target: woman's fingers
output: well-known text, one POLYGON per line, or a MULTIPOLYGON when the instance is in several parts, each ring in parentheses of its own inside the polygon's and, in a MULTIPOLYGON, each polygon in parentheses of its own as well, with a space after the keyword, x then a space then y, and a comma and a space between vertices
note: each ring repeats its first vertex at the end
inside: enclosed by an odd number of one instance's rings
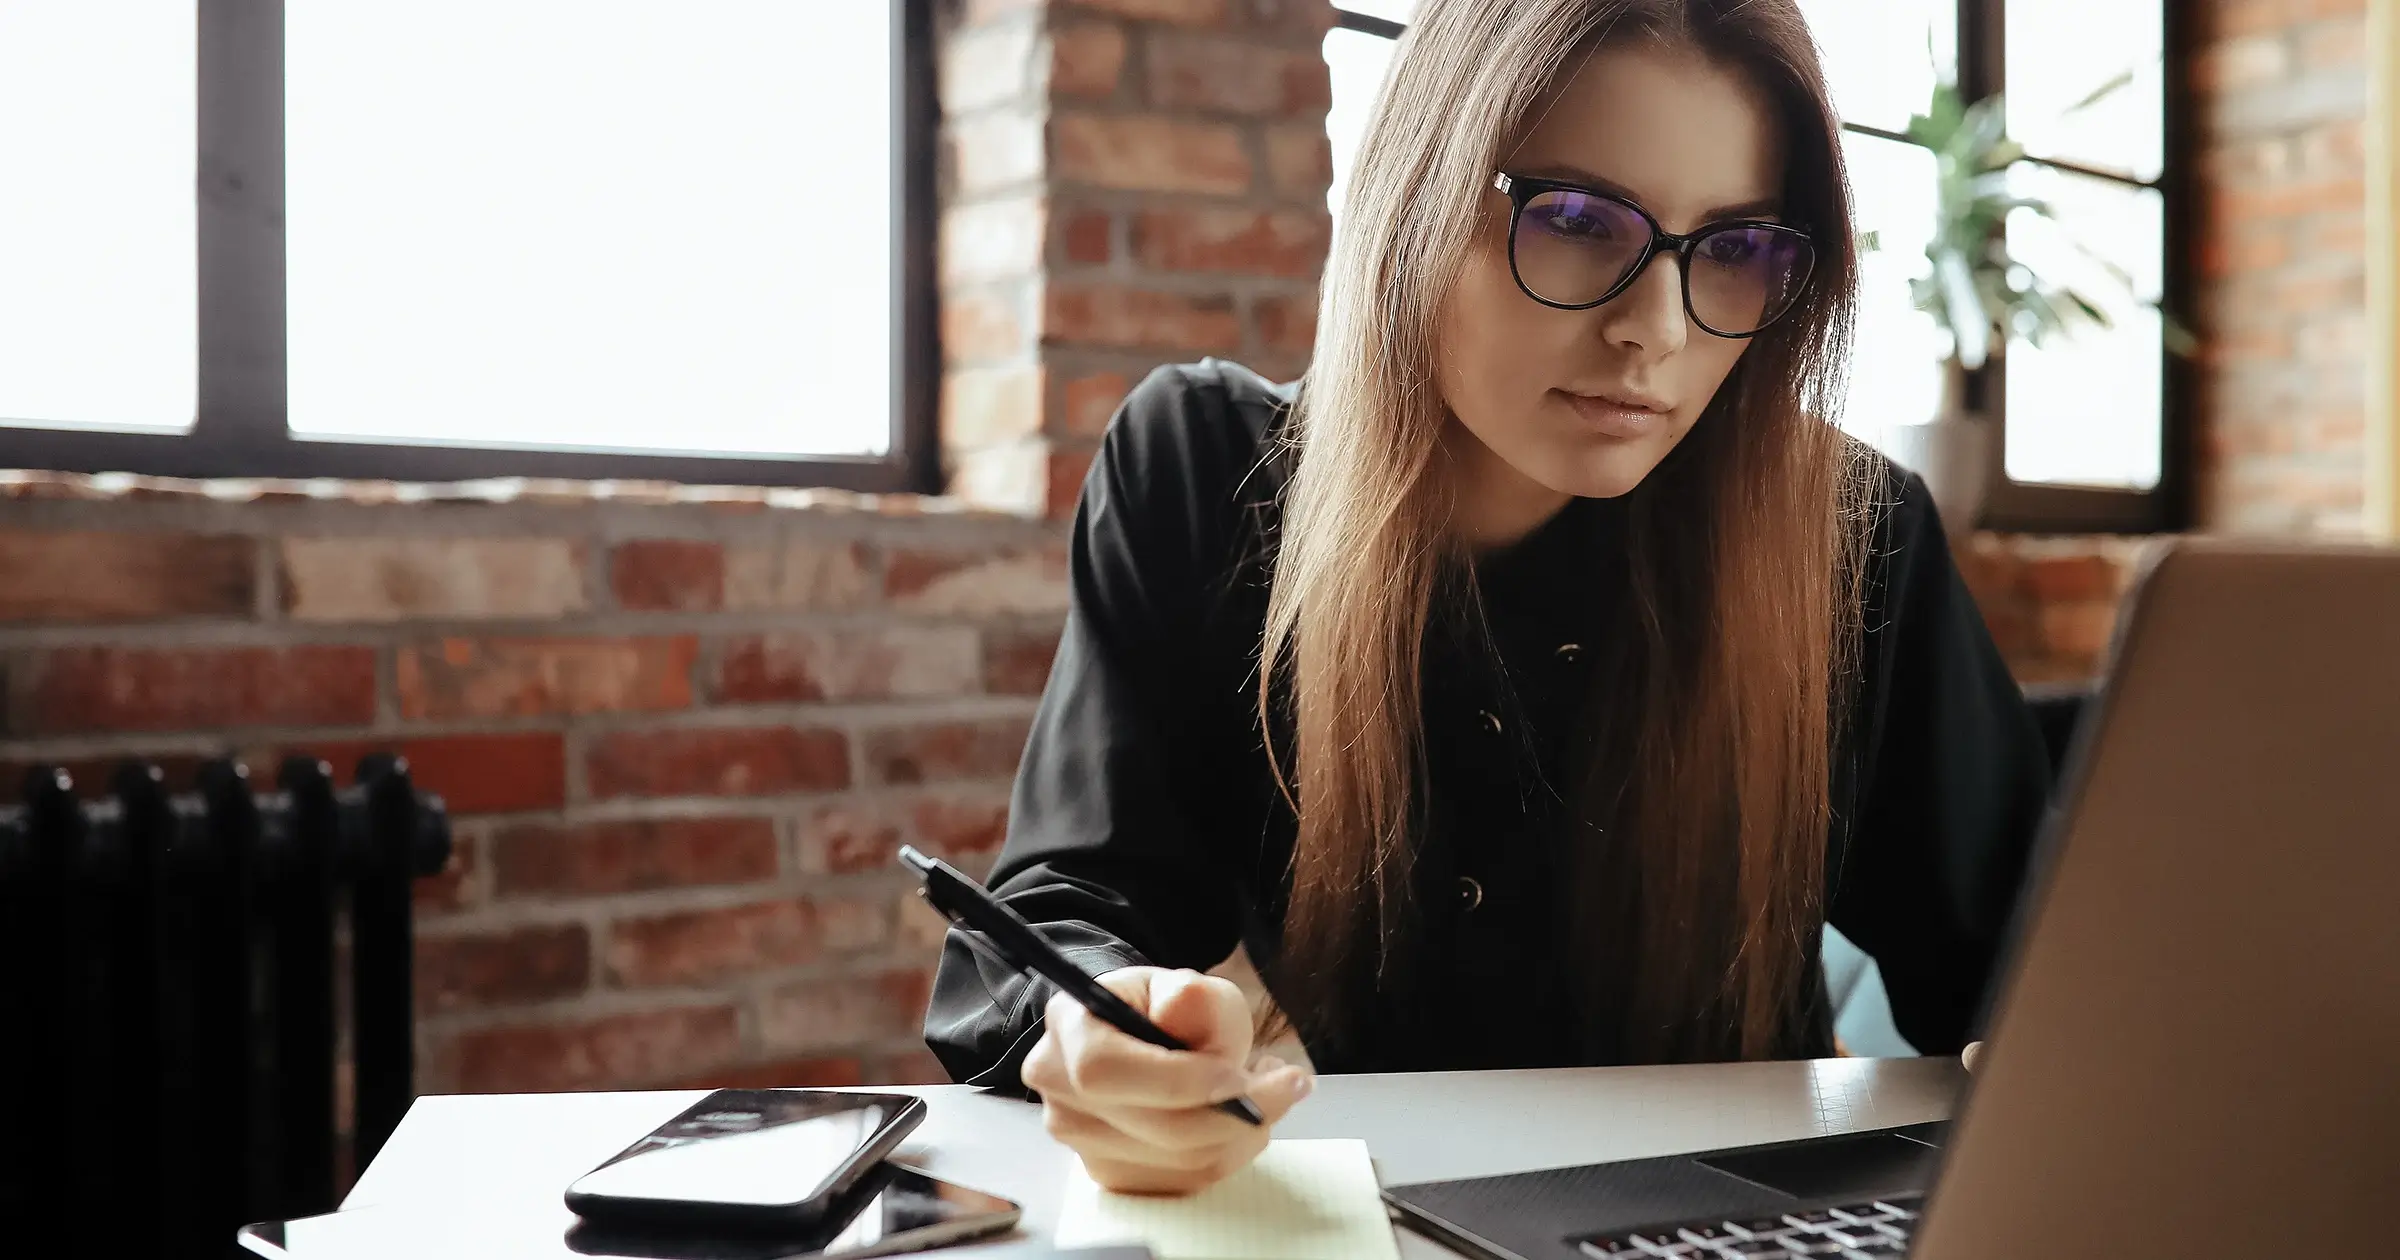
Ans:
POLYGON ((1086 1099, 1162 1108, 1197 1107, 1238 1094, 1246 1084, 1238 1060, 1213 1053, 1173 1051, 1143 1042, 1106 1024, 1063 993, 1054 997, 1044 1011, 1048 1025, 1044 1040, 1055 1042, 1061 1079, 1068 1090, 1086 1099))
POLYGON ((1251 1071, 1241 1066, 1251 1050, 1251 1012, 1237 987, 1214 977, 1137 967, 1104 976, 1100 982, 1193 1048, 1178 1052, 1149 1044, 1107 1024, 1062 994, 1045 1007, 1046 1028, 1021 1068, 1023 1081, 1044 1098, 1046 1129, 1080 1156, 1097 1183, 1114 1190, 1177 1194, 1206 1186, 1248 1163, 1265 1146, 1271 1127, 1314 1088, 1310 1073, 1265 1055, 1251 1071), (1216 1103, 1245 1094, 1258 1106, 1266 1124, 1249 1125, 1217 1109, 1216 1103))

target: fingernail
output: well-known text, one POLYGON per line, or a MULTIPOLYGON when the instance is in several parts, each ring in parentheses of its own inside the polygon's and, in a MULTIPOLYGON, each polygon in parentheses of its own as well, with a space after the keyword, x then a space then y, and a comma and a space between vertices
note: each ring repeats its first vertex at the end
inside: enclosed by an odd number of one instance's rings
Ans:
POLYGON ((1314 1080, 1313 1076, 1306 1073, 1301 1073, 1295 1088, 1294 1097, 1295 1101, 1306 1098, 1313 1092, 1314 1080))

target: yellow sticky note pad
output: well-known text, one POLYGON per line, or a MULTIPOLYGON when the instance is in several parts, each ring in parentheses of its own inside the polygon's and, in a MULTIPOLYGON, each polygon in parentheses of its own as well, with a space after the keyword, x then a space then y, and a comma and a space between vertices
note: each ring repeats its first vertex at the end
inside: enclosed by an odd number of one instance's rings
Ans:
POLYGON ((1397 1249, 1365 1142, 1354 1139, 1272 1141, 1252 1165, 1199 1194, 1177 1198, 1115 1194, 1102 1190, 1076 1163, 1065 1190, 1057 1234, 1058 1246, 1070 1247, 1132 1242, 1147 1245, 1160 1260, 1397 1260, 1397 1249))

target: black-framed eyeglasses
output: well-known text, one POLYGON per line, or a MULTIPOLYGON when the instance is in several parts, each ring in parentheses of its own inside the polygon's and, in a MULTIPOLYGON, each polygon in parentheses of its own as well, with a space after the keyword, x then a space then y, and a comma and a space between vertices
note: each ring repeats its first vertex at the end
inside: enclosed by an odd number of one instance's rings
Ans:
POLYGON ((1562 310, 1583 310, 1605 304, 1623 293, 1662 250, 1673 252, 1679 263, 1685 307, 1693 322, 1714 336, 1743 339, 1764 330, 1788 312, 1805 289, 1815 262, 1814 242, 1806 231, 1784 224, 1744 219, 1710 224, 1689 235, 1668 234, 1648 212, 1624 197, 1561 181, 1498 173, 1492 185, 1512 201, 1508 256, 1516 283, 1533 300, 1562 310))

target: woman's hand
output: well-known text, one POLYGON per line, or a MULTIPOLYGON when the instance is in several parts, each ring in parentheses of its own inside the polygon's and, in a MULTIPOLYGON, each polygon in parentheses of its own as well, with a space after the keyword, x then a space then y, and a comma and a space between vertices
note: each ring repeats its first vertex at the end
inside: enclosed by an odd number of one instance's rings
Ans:
POLYGON ((1128 1036, 1095 1017, 1066 994, 1055 995, 1046 1008, 1046 1029, 1020 1070, 1024 1085, 1042 1095, 1047 1132, 1075 1151, 1096 1183, 1115 1192, 1182 1194, 1204 1188, 1246 1165, 1265 1147, 1271 1126, 1313 1088, 1309 1073, 1268 1056, 1251 1066, 1252 1015, 1239 989, 1228 980, 1183 970, 1131 966, 1098 977, 1102 985, 1194 1048, 1187 1052, 1168 1051, 1128 1036), (1214 1103, 1246 1093, 1268 1121, 1255 1127, 1214 1109, 1214 1103))

